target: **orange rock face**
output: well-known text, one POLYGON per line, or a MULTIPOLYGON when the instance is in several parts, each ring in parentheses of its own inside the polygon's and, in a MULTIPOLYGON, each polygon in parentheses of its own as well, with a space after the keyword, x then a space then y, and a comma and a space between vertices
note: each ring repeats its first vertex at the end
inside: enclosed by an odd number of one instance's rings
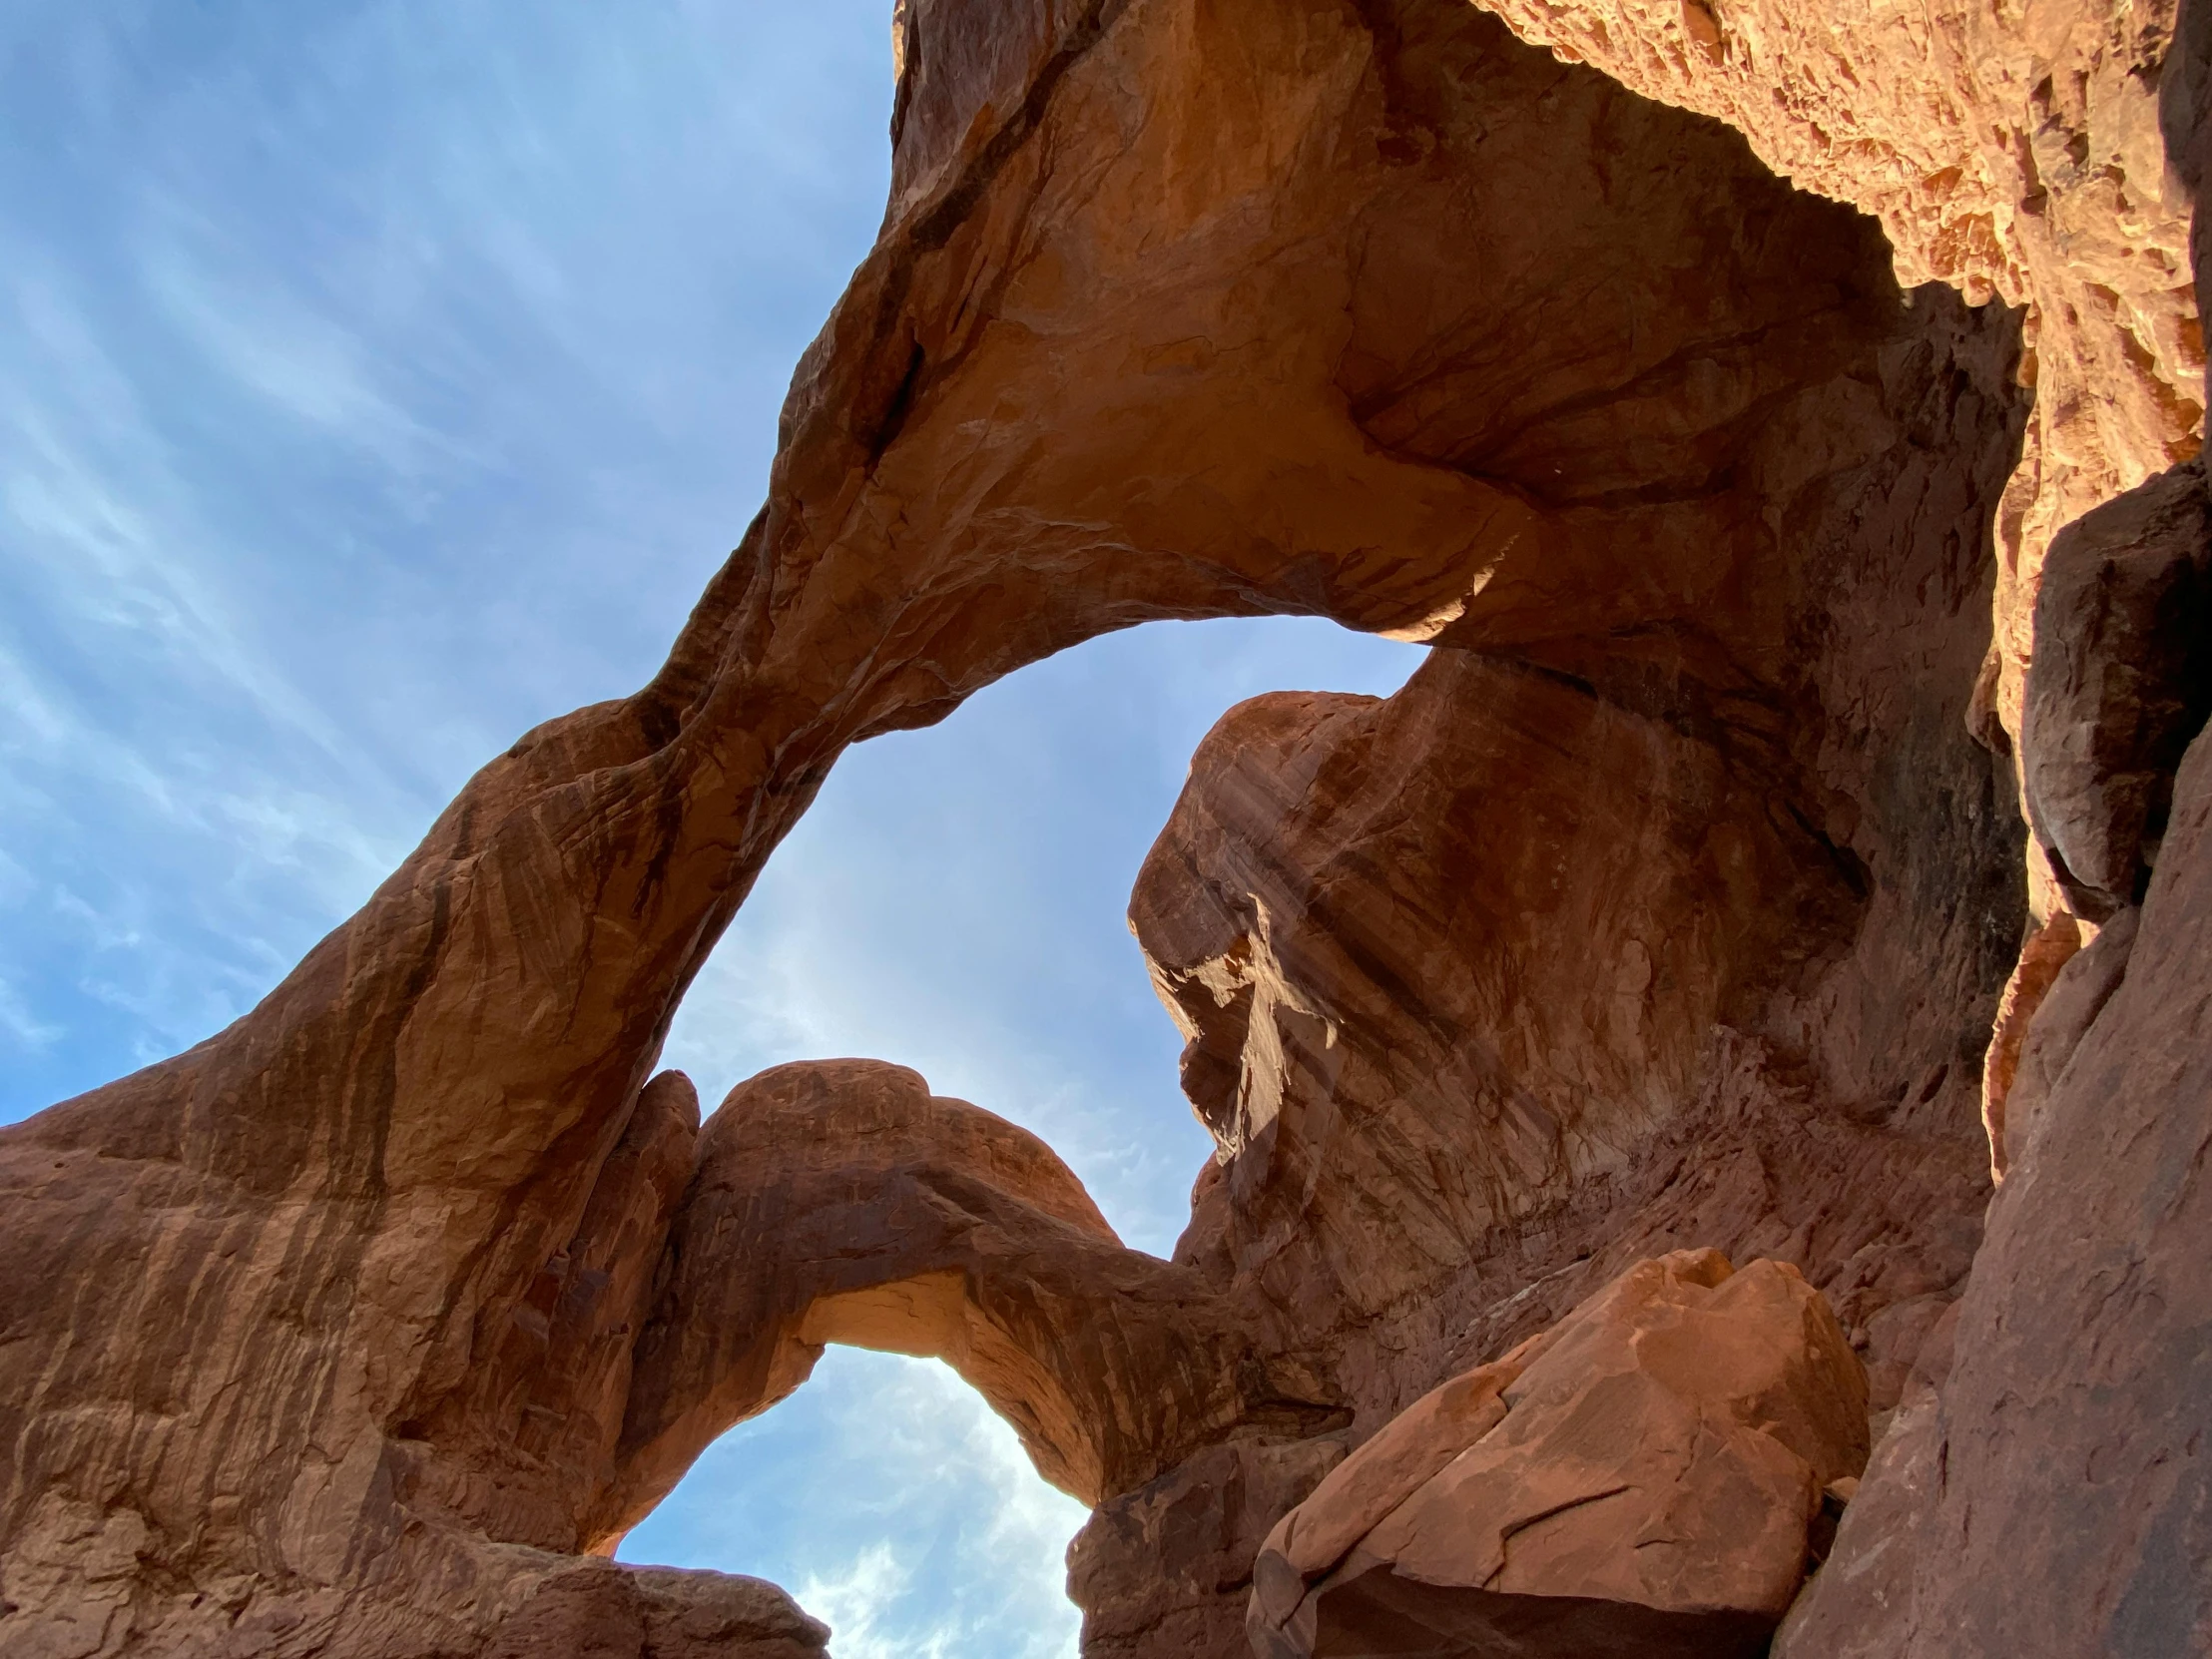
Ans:
POLYGON ((710 1122, 668 1251, 661 1292, 641 1332, 618 1459, 622 1475, 590 1532, 624 1530, 659 1500, 714 1437, 798 1387, 829 1342, 945 1359, 1013 1424, 1045 1477, 1090 1503, 1141 1485, 1191 1452, 1240 1428, 1296 1436, 1344 1419, 1328 1384, 1280 1358, 1267 1330, 1193 1272, 1123 1248, 1071 1172, 1035 1137, 967 1103, 934 1098, 911 1070, 850 1060, 777 1068, 738 1088, 710 1122))
MULTIPOLYGON (((714 1431, 795 1386, 825 1341, 940 1352, 1009 1414, 1047 1473, 1100 1506, 1076 1559, 1096 1652, 1224 1652, 1259 1538, 1348 1448, 1432 1388, 1546 1326, 1641 1256, 1700 1246, 1792 1263, 1825 1292, 1898 1424, 1855 1509, 1923 1537, 1881 1652, 2186 1651, 2203 1548, 2196 1192, 2203 1113, 2201 761, 2155 817, 2185 718, 2130 749, 2127 714, 2166 707, 2136 588, 2074 601, 2059 523, 2157 474, 2157 538, 2085 522, 2078 545, 2174 543, 2203 401, 2181 215, 2206 176, 2207 26, 2163 11, 1859 12, 1837 5, 1402 0, 904 0, 892 199, 881 238, 796 374, 768 501, 648 687, 532 731, 475 777, 402 866, 252 1013, 199 1047, 0 1133, 0 1645, 10 1653, 479 1654, 563 1643, 614 1654, 807 1651, 817 1628, 760 1587, 628 1575, 578 1555, 631 1523, 714 1431), (1125 1252, 1045 1148, 896 1068, 830 1062, 755 1079, 702 1131, 688 1083, 654 1073, 678 999, 846 745, 931 719, 1025 662, 1147 617, 1315 613, 1438 647, 1388 703, 1284 696, 1235 710, 1208 745, 1132 904, 1161 989, 1192 1035, 1184 1081, 1222 1147, 1174 1264, 1125 1252), (2000 1051, 1985 1050, 2033 893, 2038 916, 2107 930, 2046 984, 2016 979, 2000 1051), (2022 1097, 1990 1122, 2013 1165, 1976 1259, 1989 1156, 1974 1110, 1984 1063, 2022 1097), (2019 1569, 2084 1590, 2062 1617, 2007 1588, 2019 1569), (2032 693, 2043 636, 2095 670, 2032 693), (2022 873, 2014 753, 2042 827, 2022 873), (1932 1381, 1947 1317, 1961 1358, 1932 1381)), ((1835 1599, 1885 1541, 1850 1517, 1786 1641, 1817 1657, 1882 1626, 1835 1599)))
POLYGON ((1749 0, 1501 0, 1492 8, 1524 38, 1602 70, 1643 95, 1728 121, 1782 177, 1878 216, 1896 252, 1902 279, 1951 281, 1976 302, 1993 294, 2027 307, 2035 419, 1999 525, 2003 552, 1992 698, 2008 729, 2017 732, 2042 552, 2061 525, 2196 453, 2203 439, 2205 359, 2192 274, 2191 222, 2201 170, 2202 77, 2190 52, 2174 50, 2182 7, 2095 0, 1996 8, 1945 0, 1913 11, 1749 0))
POLYGON ((1637 1265, 1552 1330, 1419 1399, 1328 1475, 1272 1532, 1259 1556, 1250 1615, 1254 1650, 1268 1656, 1450 1651, 1577 1655, 1594 1651, 1756 1653, 1797 1592, 1826 1486, 1857 1475, 1867 1456, 1865 1375, 1824 1302, 1792 1269, 1761 1261, 1736 1274, 1717 1252, 1683 1252, 1637 1265))
POLYGON ((2059 975, 2036 1021, 2020 1073, 2035 1089, 2010 1129, 2013 1169, 1991 1206, 1988 1233, 1957 1311, 1953 1358, 1885 1442, 1861 1494, 1881 1507, 1847 1512, 1831 1559, 1794 1611, 1776 1652, 1791 1659, 2193 1652, 2212 1629, 2212 1500, 2203 1458, 2212 1423, 2202 1333, 2212 1328, 2212 1294, 2201 1266, 2212 1243, 2212 1203, 2203 1180, 2212 1134, 2212 741, 2199 737, 2181 767, 2164 846, 2139 914, 2118 916, 2059 975))
MULTIPOLYGON (((1488 656, 1440 649, 1391 701, 1283 695, 1235 709, 1202 747, 1177 812, 1139 878, 1131 917, 1160 987, 1189 1032, 1184 1082, 1222 1146, 1178 1255, 1268 1305, 1331 1358, 1368 1421, 1546 1324, 1643 1254, 1704 1242, 1786 1256, 1826 1288, 1869 1348, 1891 1405, 1919 1327, 1889 1310, 1953 1293, 1969 1262, 1986 1184, 1975 1100, 1980 1054, 2018 913, 2001 889, 2011 830, 1980 751, 1929 717, 1918 800, 1844 805, 1792 766, 1781 719, 1763 731, 1687 676, 1624 670, 1607 686, 1488 656), (1814 827, 1850 812, 1859 833, 1839 847, 1814 827)), ((1952 660, 1954 697, 1971 681, 1971 643, 1952 660)))

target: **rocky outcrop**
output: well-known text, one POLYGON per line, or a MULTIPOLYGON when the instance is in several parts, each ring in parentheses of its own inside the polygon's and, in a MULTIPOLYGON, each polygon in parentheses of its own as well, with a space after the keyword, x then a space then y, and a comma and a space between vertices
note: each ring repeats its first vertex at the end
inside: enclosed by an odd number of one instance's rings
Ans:
POLYGON ((1878 216, 1895 249, 1903 280, 1947 280, 1976 301, 1993 294, 2029 308, 2027 382, 2036 388, 2035 418, 1999 524, 2002 553, 1994 660, 1982 699, 2016 735, 2043 549, 2068 521, 2197 453, 2203 434, 2205 361, 2191 262, 2191 222, 2202 180, 2203 26, 2167 0, 1989 7, 1948 0, 1911 10, 1735 0, 1500 0, 1493 7, 1524 39, 1547 44, 1563 59, 1590 64, 1644 95, 1728 121, 1781 176, 1878 216))
POLYGON ((2038 1102, 2024 1118, 1956 1319, 1955 1360, 1885 1445, 1777 1652, 1791 1659, 1975 1659, 1979 1655, 2183 1653, 2201 1648, 2212 1623, 2211 1393, 2205 1387, 2212 1294, 2201 1267, 2212 1241, 2212 1196, 2203 1177, 2212 1148, 2212 742, 2200 736, 2179 772, 2169 828, 2138 918, 2115 921, 2061 973, 2036 1023, 2038 1102))
POLYGON ((548 1578, 493 1634, 480 1659, 548 1659, 553 1656, 599 1659, 816 1659, 827 1654, 828 1628, 803 1614, 783 1591, 760 1580, 706 1572, 620 1567, 597 1561, 574 1565, 548 1578))
POLYGON ((1250 1619, 1255 1650, 1274 1659, 1324 1654, 1444 1652, 1757 1654, 1799 1589, 1826 1488, 1857 1477, 1867 1455, 1865 1376, 1823 1300, 1791 1268, 1760 1261, 1738 1273, 1716 1252, 1683 1252, 1637 1265, 1555 1328, 1418 1400, 1337 1468, 1270 1533, 1256 1567, 1250 1619))
MULTIPOLYGON (((2030 599, 2056 524, 2194 453, 2201 354, 2176 227, 2203 164, 2204 24, 2160 11, 1874 14, 1835 7, 1501 0, 1498 18, 1453 0, 905 0, 891 204, 880 239, 794 379, 768 502, 645 689, 540 727, 482 770, 394 875, 245 1019, 195 1049, 0 1134, 0 1643, 13 1652, 478 1653, 515 1619, 571 1617, 619 1651, 673 1641, 663 1581, 608 1577, 573 1554, 620 1531, 714 1430, 794 1384, 823 1341, 871 1340, 946 1354, 1014 1417, 1043 1466, 1102 1507, 1086 1568, 1098 1641, 1214 1640, 1258 1520, 1355 1434, 1548 1323, 1638 1256, 1693 1245, 1792 1262, 1830 1296, 1888 1410, 1960 1287, 1987 1187, 1973 1097, 1999 987, 2025 928, 2011 783, 1965 731, 2037 768, 2074 752, 2022 727, 2030 599), (1248 705, 1207 751, 1134 907, 1163 989, 1193 1034, 1185 1079, 1223 1148, 1175 1265, 1124 1253, 1040 1147, 899 1072, 813 1070, 763 1081, 704 1132, 681 1079, 651 1080, 678 999, 845 746, 935 718, 1022 663, 1147 617, 1315 613, 1439 648, 1398 699, 1248 705), (1210 1566, 1177 1578, 1186 1501, 1210 1566), (866 1124, 871 1142, 818 1144, 823 1124, 866 1124)), ((2116 989, 2116 942, 2013 1001, 1999 1068, 2026 1097, 1991 1125, 2015 1158, 1958 1321, 1960 1361, 1853 1514, 1936 1503, 1900 1643, 1966 1628, 1992 1652, 2174 1635, 2200 1549, 2192 1218, 2201 924, 2185 775, 2116 989), (1995 1599, 2015 1567, 2103 1587, 2068 1611, 1995 1599), (2086 1486, 2032 1486, 2044 1443, 2086 1486), (1933 1442, 1943 1479, 1907 1478, 1933 1442)), ((2124 907, 2142 884, 2167 737, 2037 774, 2038 820, 2069 876, 2124 907)), ((2163 639, 2121 583, 2091 643, 2163 639)), ((2103 913, 2052 878, 2037 915, 2103 913)), ((2114 727, 2101 669, 2064 689, 2114 727)), ((814 1640, 730 1617, 728 1642, 814 1640)))
POLYGON ((830 1342, 945 1359, 1013 1425, 1044 1475, 1091 1504, 1143 1485, 1193 1451, 1237 1431, 1300 1435, 1333 1427, 1347 1416, 1326 1383, 1281 1354, 1281 1343, 1194 1272, 1123 1248, 1067 1167, 1032 1135, 965 1102, 932 1097, 917 1073, 882 1063, 851 1061, 782 1066, 738 1087, 710 1121, 665 1259, 659 1295, 639 1337, 616 1480, 589 1535, 619 1533, 650 1509, 717 1435, 797 1388, 830 1342))
POLYGON ((2163 475, 2070 524, 2051 546, 2036 603, 2035 654, 2028 674, 2021 738, 2023 782, 2030 818, 2075 911, 2099 922, 2121 905, 2135 903, 2164 831, 2175 770, 2190 740, 2212 714, 2212 521, 2201 467, 2193 465, 2163 475))
POLYGON ((1206 1449, 1143 1487, 1101 1504, 1068 1548, 1068 1596, 1085 1611, 1080 1644, 1086 1659, 1245 1658, 1248 1601, 1256 1557, 1269 1531, 1343 1459, 1351 1435, 1339 1432, 1294 1440, 1246 1435, 1206 1449))
MULTIPOLYGON (((1975 1100, 1981 1048, 2020 912, 2005 887, 2012 825, 1982 754, 1933 711, 1916 715, 1929 746, 1884 768, 1913 776, 1913 794, 1843 798, 1796 770, 1751 687, 1728 704, 1677 670, 1593 684, 1505 659, 1439 649, 1392 700, 1270 696, 1232 711, 1202 747, 1175 815, 1139 877, 1130 915, 1164 996, 1189 1033, 1184 1082, 1221 1147, 1177 1256, 1281 1310, 1286 1325, 1326 1352, 1370 1424, 1458 1370, 1544 1327, 1642 1255, 1699 1244, 1786 1257, 1829 1291, 1877 1370, 1881 1405, 1893 1405, 1915 1342, 1967 1269, 1987 1185, 1975 1100), (1815 827, 1854 824, 1842 847, 1815 827)), ((1977 650, 1962 626, 1949 691, 1962 704, 1977 650)))

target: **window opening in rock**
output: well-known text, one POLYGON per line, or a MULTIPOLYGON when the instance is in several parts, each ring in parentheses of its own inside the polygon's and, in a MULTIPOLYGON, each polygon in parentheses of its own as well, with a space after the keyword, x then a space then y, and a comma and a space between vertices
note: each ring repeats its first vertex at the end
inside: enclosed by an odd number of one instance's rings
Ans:
POLYGON ((1183 785, 1193 750, 1225 710, 1246 698, 1285 688, 1389 695, 1425 653, 1307 617, 1154 624, 1092 641, 989 686, 938 726, 876 738, 843 756, 813 807, 779 850, 680 1009, 661 1062, 691 1075, 708 1112, 742 1079, 780 1063, 855 1055, 913 1066, 938 1094, 963 1098, 1035 1131, 1073 1168, 1126 1244, 1165 1256, 1187 1219, 1190 1183, 1213 1147, 1175 1081, 1182 1038, 1159 1005, 1125 918, 1131 887, 1183 785))
MULTIPOLYGON (((1128 1245, 1166 1256, 1187 1217, 1190 1185, 1213 1149, 1175 1081, 1182 1038, 1157 1001, 1123 916, 1138 867, 1168 817, 1200 739, 1231 704, 1284 687, 1389 695, 1422 659, 1420 649, 1348 632, 1325 620, 1277 618, 1147 626, 1090 642, 984 689, 939 726, 877 738, 845 754, 813 808, 781 848, 685 1002, 662 1059, 692 1075, 710 1112, 733 1085, 773 1064, 852 1055, 912 1065, 938 1094, 966 1099, 1038 1133, 1074 1170, 1128 1245)), ((721 1436, 619 1548, 623 1561, 716 1568, 774 1578, 833 1627, 838 1659, 933 1653, 1000 1659, 1073 1655, 1078 1616, 1064 1595, 1064 1550, 1087 1511, 1039 1477, 1007 1424, 943 1363, 832 1347, 794 1396, 721 1436)))
POLYGON ((1079 1615, 1063 1594, 1063 1552, 1088 1511, 1038 1478, 1009 1427, 942 1363, 832 1347, 797 1395, 718 1439, 665 1502, 624 1541, 624 1561, 752 1572, 785 1585, 811 1613, 832 1626, 836 1659, 895 1659, 942 1654, 947 1659, 1055 1659, 1074 1654, 1079 1615))

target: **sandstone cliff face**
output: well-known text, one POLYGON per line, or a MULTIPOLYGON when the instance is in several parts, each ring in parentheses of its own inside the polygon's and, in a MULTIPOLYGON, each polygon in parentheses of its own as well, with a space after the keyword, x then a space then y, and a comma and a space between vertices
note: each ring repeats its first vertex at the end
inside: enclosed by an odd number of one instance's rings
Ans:
POLYGON ((1793 1615, 1778 1654, 1808 1656, 2185 1653, 2202 1649, 2212 1628, 2212 1483, 2204 1459, 2212 1418, 2203 1337, 2212 1321, 2202 1264, 2212 1231, 2204 1174, 2212 1141, 2212 741, 2199 737, 2181 770, 2164 849, 2139 914, 2117 918, 2061 972, 2031 1040, 2032 1069, 2043 1077, 2029 1112, 2011 1125, 2014 1168, 1990 1208, 1988 1232, 1958 1309, 1953 1360, 1886 1451, 1881 1512, 1847 1513, 1833 1560, 1793 1615))
POLYGON ((2027 382, 2037 389, 2035 420, 1999 526, 2004 560, 1996 610, 1999 675, 1989 689, 2007 727, 2016 733, 2043 550, 2060 527, 2103 500, 2195 455, 2203 437, 2205 361, 2189 245, 2199 167, 2188 150, 2203 92, 2186 53, 2173 53, 2180 7, 2165 0, 2021 5, 1800 6, 1755 0, 1501 0, 1494 8, 1522 37, 1594 66, 1644 95, 1728 121, 1782 177, 1878 216, 1896 251, 1902 280, 1947 280, 1977 302, 1993 294, 2030 306, 2027 382))
MULTIPOLYGON (((1916 1340, 1970 1262, 1987 1181, 1976 1099, 1981 1052, 2021 915, 2008 878, 2016 828, 1983 755, 1930 706, 1895 708, 1890 754, 1853 755, 1884 787, 1844 796, 1791 767, 1784 694, 1743 687, 1731 703, 1682 676, 1627 672, 1605 687, 1506 659, 1439 649, 1393 700, 1270 697, 1234 710, 1201 749, 1181 804, 1138 881, 1131 919, 1186 1030, 1185 1085, 1222 1146, 1177 1255, 1266 1300, 1331 1357, 1363 1412, 1388 1412, 1455 1370, 1547 1324, 1639 1255, 1695 1243, 1785 1256, 1827 1289, 1876 1366, 1880 1405, 1893 1405, 1916 1340), (1840 846, 1815 825, 1855 825, 1840 846)), ((1961 606, 1948 690, 1961 703, 1972 673, 1974 614, 1961 606)))
MULTIPOLYGON (((621 1652, 803 1652, 820 1637, 787 1602, 721 1583, 624 1577, 573 1556, 626 1526, 717 1428, 794 1386, 823 1341, 868 1340, 944 1352, 1016 1421, 1047 1472, 1101 1506, 1076 1562, 1099 1651, 1223 1651, 1263 1530, 1397 1407, 1561 1314, 1628 1260, 1678 1245, 1781 1258, 1826 1289, 1899 1426, 1786 1641, 1796 1654, 1924 1650, 1958 1628, 1988 1652, 2185 1650, 2203 1571, 2191 1207, 2203 1122, 2201 753, 2154 822, 2193 693, 2108 629, 2121 679, 2065 676, 2048 706, 2103 735, 2081 747, 2037 735, 2034 663, 2066 618, 2063 521, 2193 455, 2203 395, 2181 216, 2204 175, 2204 20, 2063 4, 2002 13, 1454 0, 903 0, 893 197, 880 240, 795 376, 769 501, 648 688, 542 726, 480 772, 400 869, 248 1017, 198 1048, 0 1133, 0 1642, 12 1653, 469 1654, 563 1641, 621 1652), (769 854, 848 743, 939 717, 996 675, 1146 617, 1306 612, 1436 644, 1433 663, 1389 704, 1276 698, 1234 713, 1201 760, 1133 906, 1162 987, 1194 1036, 1184 1077, 1224 1152, 1174 1265, 1123 1252, 1045 1150, 900 1071, 819 1067, 756 1081, 702 1132, 688 1084, 652 1075, 673 1008, 769 854), (2013 1171, 1974 1257, 1987 1160, 1973 1097, 2030 889, 2053 944, 2011 987, 1990 1115, 2013 1171), (1837 1599, 1887 1543, 1878 1523, 1922 1537, 1891 1627, 1837 1599), (2006 1592, 2005 1536, 2042 1582, 2103 1586, 2065 1622, 2006 1592), (2013 783, 1989 751, 2019 753, 2039 827, 2022 879, 2013 783), (1936 1388, 1939 1319, 1969 1264, 1955 1366, 1936 1388), (2128 737, 2112 717, 2179 704, 2128 737)), ((2161 535, 2188 516, 2186 469, 2162 482, 2161 535)))

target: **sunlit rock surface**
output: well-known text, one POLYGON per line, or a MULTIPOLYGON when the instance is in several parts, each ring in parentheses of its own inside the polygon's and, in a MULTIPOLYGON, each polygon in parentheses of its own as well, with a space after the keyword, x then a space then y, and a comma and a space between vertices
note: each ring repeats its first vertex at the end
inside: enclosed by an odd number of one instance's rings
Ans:
MULTIPOLYGON (((2205 175, 2206 22, 2156 5, 1906 13, 1812 4, 1368 0, 903 0, 892 200, 880 240, 795 375, 769 500, 647 688, 539 727, 479 773, 397 872, 252 1013, 203 1045, 0 1134, 0 1646, 11 1654, 478 1655, 498 1641, 807 1652, 816 1630, 765 1590, 609 1575, 581 1554, 631 1522, 718 1425, 772 1400, 830 1339, 943 1351, 1016 1421, 1047 1474, 1102 1505, 1075 1574, 1100 1653, 1231 1652, 1258 1538, 1335 1458, 1440 1382, 1499 1357, 1643 1255, 1699 1247, 1790 1263, 1833 1304, 1890 1432, 1783 1641, 1792 1655, 2187 1652, 2206 1630, 2202 1181, 2207 1092, 2203 744, 2155 817, 2189 720, 2114 763, 2129 696, 2060 697, 2056 741, 2034 717, 2037 641, 2106 612, 2068 600, 2059 526, 2164 473, 2160 541, 2182 523, 2204 401, 2186 218, 2205 175), (656 1062, 677 1003, 773 849, 850 742, 933 719, 1025 662, 1147 617, 1313 613, 1436 645, 1432 664, 1387 704, 1276 697, 1234 712, 1206 750, 1132 906, 1161 987, 1194 1037, 1184 1081, 1221 1145, 1176 1264, 1122 1252, 1049 1152, 894 1069, 808 1068, 749 1086, 722 1128, 656 1062), (2006 988, 2031 916, 2050 945, 2006 988), (1879 1557, 1899 1593, 1852 1599, 1879 1557)), ((2088 629, 2086 690, 2159 681, 2134 624, 2088 629)))
POLYGON ((1868 1454, 1865 1375, 1823 1299, 1790 1268, 1762 1260, 1736 1273, 1719 1253, 1702 1250, 1641 1262, 1554 1328, 1419 1399, 1328 1475, 1273 1531, 1259 1555, 1250 1615, 1254 1649, 1274 1659, 1383 1652, 1756 1654, 1797 1593, 1827 1489, 1858 1476, 1868 1454))

